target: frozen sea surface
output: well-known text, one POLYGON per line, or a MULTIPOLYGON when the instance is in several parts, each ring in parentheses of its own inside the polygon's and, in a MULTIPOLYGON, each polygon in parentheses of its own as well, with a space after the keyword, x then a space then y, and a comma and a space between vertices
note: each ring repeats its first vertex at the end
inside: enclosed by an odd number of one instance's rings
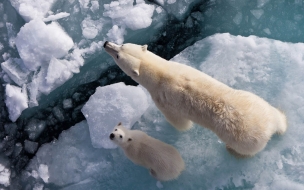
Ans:
POLYGON ((99 0, 1 0, 0 6, 0 189, 158 189, 304 189, 303 125, 304 105, 304 57, 303 52, 304 32, 304 1, 243 0, 99 0), (223 143, 211 132, 201 127, 197 126, 186 132, 179 132, 167 123, 163 116, 145 96, 138 86, 133 90, 116 87, 123 82, 129 85, 137 85, 116 66, 112 58, 103 51, 102 45, 106 40, 121 43, 129 42, 140 44, 148 44, 148 49, 160 56, 187 64, 204 72, 232 87, 250 91, 260 96, 286 113, 289 127, 285 135, 273 137, 265 149, 254 157, 249 159, 236 159, 228 154, 223 143), (106 129, 113 128, 110 117, 130 120, 129 127, 145 131, 150 135, 174 146, 180 151, 186 163, 186 169, 176 181, 159 183, 151 177, 146 169, 135 165, 126 158, 120 149, 105 149, 103 141, 108 135, 106 129), (108 96, 102 97, 97 94, 106 94, 107 87, 111 88, 110 92, 124 102, 123 106, 108 96), (99 118, 98 113, 109 108, 108 115, 99 118), (93 128, 102 134, 99 142, 98 133, 90 132, 93 128), (92 146, 93 142, 102 144, 98 148, 92 146), (132 94, 142 94, 135 100, 132 94), (145 102, 140 108, 138 101, 145 102), (90 113, 90 117, 85 118, 86 113, 90 113))

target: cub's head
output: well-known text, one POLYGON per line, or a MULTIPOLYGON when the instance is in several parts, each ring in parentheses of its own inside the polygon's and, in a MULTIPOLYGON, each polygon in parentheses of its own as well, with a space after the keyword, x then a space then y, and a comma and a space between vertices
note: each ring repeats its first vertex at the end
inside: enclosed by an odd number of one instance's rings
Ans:
POLYGON ((114 143, 120 146, 125 146, 127 142, 133 141, 132 140, 132 139, 128 137, 127 133, 127 129, 121 124, 121 122, 116 126, 115 126, 113 131, 112 132, 109 137, 114 143))
POLYGON ((104 44, 105 51, 112 56, 118 66, 129 76, 133 78, 137 77, 141 73, 139 73, 141 61, 142 56, 143 57, 147 50, 147 45, 142 45, 144 46, 129 43, 121 45, 118 45, 114 43, 106 41, 104 44))

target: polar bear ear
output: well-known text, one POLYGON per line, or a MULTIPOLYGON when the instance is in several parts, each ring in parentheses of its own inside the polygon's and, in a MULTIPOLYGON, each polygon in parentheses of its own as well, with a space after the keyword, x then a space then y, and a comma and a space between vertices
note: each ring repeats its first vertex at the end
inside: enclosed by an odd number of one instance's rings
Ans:
POLYGON ((132 141, 132 138, 129 138, 128 141, 132 141))
POLYGON ((132 71, 135 76, 139 76, 139 70, 137 69, 135 69, 132 71))
POLYGON ((118 126, 122 125, 121 121, 120 123, 119 121, 118 126))
POLYGON ((142 48, 143 51, 147 51, 148 45, 143 45, 142 48))

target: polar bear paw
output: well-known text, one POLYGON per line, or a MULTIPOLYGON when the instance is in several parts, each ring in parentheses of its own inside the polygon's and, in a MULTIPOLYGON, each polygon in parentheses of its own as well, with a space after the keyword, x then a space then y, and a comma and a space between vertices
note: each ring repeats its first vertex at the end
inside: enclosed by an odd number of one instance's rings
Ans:
POLYGON ((237 152, 232 148, 228 145, 226 143, 226 149, 229 153, 237 158, 241 158, 239 159, 251 157, 250 155, 244 155, 237 152))

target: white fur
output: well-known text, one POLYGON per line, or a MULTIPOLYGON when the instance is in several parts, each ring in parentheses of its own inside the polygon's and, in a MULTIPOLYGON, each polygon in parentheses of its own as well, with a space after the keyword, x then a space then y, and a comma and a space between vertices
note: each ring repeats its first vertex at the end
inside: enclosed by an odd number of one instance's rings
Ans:
POLYGON ((124 127, 119 123, 112 132, 115 136, 112 140, 123 149, 126 156, 134 163, 140 165, 149 169, 150 174, 158 180, 162 181, 166 181, 176 179, 185 168, 184 162, 178 151, 174 147, 156 139, 149 136, 145 133, 141 131, 137 130, 130 130, 124 127), (120 134, 122 137, 121 139, 120 134))
POLYGON ((168 121, 175 127, 180 130, 185 130, 190 128, 194 122, 211 130, 216 133, 221 140, 226 143, 226 147, 230 152, 240 156, 251 156, 262 150, 266 145, 268 141, 274 133, 283 134, 287 128, 286 118, 284 114, 269 104, 261 98, 249 92, 233 89, 200 71, 186 65, 166 60, 148 51, 146 46, 141 46, 133 44, 125 44, 121 46, 111 43, 107 43, 104 48, 114 59, 118 66, 129 76, 147 89, 156 105, 165 116, 168 121))

